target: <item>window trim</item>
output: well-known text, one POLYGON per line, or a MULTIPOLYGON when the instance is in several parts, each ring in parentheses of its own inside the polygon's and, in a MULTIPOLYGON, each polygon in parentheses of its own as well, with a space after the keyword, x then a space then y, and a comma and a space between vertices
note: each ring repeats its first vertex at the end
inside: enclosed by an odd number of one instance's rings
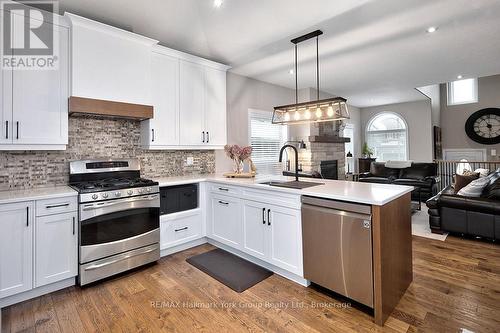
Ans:
MULTIPOLYGON (((406 120, 400 113, 389 111, 381 111, 371 116, 367 123, 365 127, 364 134, 364 142, 367 142, 368 132, 371 132, 368 130, 370 126, 377 117, 382 115, 385 114, 390 114, 395 116, 401 119, 405 125, 406 129, 405 134, 406 132, 406 161, 410 161, 410 148, 409 133, 410 129, 406 120)), ((387 130, 384 132, 389 132, 392 130, 387 130)), ((385 162, 387 161, 378 160, 381 162, 385 162)))
POLYGON ((478 78, 468 78, 470 79, 465 78, 467 79, 458 80, 446 83, 447 101, 447 106, 453 106, 470 104, 474 104, 479 102, 478 89, 478 78), (469 101, 459 102, 451 102, 450 99, 453 95, 451 89, 452 91, 452 83, 459 81, 463 81, 461 80, 473 80, 474 82, 474 99, 469 101))

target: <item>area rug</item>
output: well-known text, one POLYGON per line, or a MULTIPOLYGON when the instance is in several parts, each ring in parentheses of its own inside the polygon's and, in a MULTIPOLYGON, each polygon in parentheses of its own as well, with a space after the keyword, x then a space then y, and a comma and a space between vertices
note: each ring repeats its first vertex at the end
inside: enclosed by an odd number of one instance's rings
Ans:
POLYGON ((448 233, 441 235, 437 234, 433 234, 429 226, 429 219, 427 209, 423 204, 422 209, 412 214, 412 235, 441 241, 445 241, 448 235, 448 233))
POLYGON ((237 292, 240 293, 269 277, 274 273, 221 249, 215 249, 189 258, 185 260, 195 267, 237 292))

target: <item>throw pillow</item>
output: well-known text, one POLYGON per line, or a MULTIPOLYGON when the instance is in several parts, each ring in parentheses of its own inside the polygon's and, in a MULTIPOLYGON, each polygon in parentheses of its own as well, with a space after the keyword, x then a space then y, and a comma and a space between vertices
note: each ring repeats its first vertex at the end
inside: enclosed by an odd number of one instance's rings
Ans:
POLYGON ((462 174, 464 176, 473 176, 477 175, 479 178, 480 174, 479 172, 478 172, 466 170, 464 170, 462 174))
POLYGON ((489 169, 481 168, 479 168, 475 170, 474 169, 474 173, 478 173, 480 178, 483 177, 484 177, 488 176, 490 172, 489 169))
POLYGON ((455 193, 458 193, 462 188, 466 186, 471 182, 477 179, 478 177, 478 175, 477 174, 465 176, 465 175, 456 174, 455 177, 455 183, 454 185, 455 193))
POLYGON ((460 189, 457 193, 459 195, 469 197, 480 197, 482 193, 484 188, 488 185, 489 181, 489 179, 482 177, 484 178, 479 178, 470 182, 468 185, 460 189))

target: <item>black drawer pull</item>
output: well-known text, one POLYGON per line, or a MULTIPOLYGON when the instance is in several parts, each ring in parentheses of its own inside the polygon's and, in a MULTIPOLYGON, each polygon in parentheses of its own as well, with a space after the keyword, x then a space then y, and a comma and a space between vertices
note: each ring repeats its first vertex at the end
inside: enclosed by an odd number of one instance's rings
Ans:
POLYGON ((18 141, 19 137, 19 121, 16 121, 16 138, 18 141))
POLYGON ((180 228, 181 229, 176 229, 173 231, 178 232, 183 231, 188 229, 187 225, 186 227, 180 228))
POLYGON ((73 217, 72 220, 73 225, 72 226, 72 232, 74 236, 75 234, 75 217, 73 217))
POLYGON ((55 208, 65 207, 69 206, 69 203, 65 203, 67 204, 50 205, 46 206, 46 209, 50 209, 55 208))
POLYGON ((228 192, 230 190, 228 188, 224 188, 220 187, 218 188, 220 191, 224 191, 228 192))
POLYGON ((26 226, 29 227, 29 207, 26 207, 26 226))
POLYGON ((10 129, 8 129, 9 125, 8 127, 9 122, 7 120, 6 122, 6 137, 4 138, 8 139, 9 134, 8 130, 10 129))
POLYGON ((263 224, 265 225, 266 223, 265 216, 266 208, 263 208, 262 215, 263 224))
POLYGON ((229 205, 229 203, 228 202, 220 201, 219 199, 218 203, 221 204, 225 205, 229 205))
POLYGON ((272 210, 268 209, 267 216, 268 221, 266 222, 268 222, 268 226, 272 225, 271 224, 271 222, 270 215, 271 211, 272 210))

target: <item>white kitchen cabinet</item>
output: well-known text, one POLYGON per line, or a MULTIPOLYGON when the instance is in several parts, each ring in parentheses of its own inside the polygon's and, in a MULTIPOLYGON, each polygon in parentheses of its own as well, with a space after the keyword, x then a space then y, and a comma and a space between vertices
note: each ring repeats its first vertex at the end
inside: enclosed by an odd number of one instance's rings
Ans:
POLYGON ((78 237, 77 212, 75 212, 37 217, 35 225, 35 287, 43 286, 52 283, 76 276, 78 268, 78 237))
POLYGON ((226 119, 226 71, 205 67, 205 109, 204 120, 205 118, 206 143, 209 145, 224 146, 227 142, 226 119))
POLYGON ((205 71, 204 67, 198 64, 182 60, 180 62, 180 145, 187 146, 198 146, 206 144, 206 131, 204 127, 205 85, 205 71))
POLYGON ((142 145, 148 148, 158 148, 179 145, 179 59, 171 56, 156 52, 152 52, 152 101, 154 108, 154 118, 141 122, 141 135, 142 145))
POLYGON ((202 214, 200 209, 196 209, 192 210, 184 211, 161 216, 160 225, 160 249, 163 250, 195 240, 202 237, 202 214))
POLYGON ((72 96, 82 97, 147 105, 151 105, 151 54, 152 46, 158 43, 158 41, 127 31, 123 30, 66 12, 65 16, 70 19, 72 26, 72 96))
POLYGON ((269 229, 266 222, 267 214, 267 209, 265 208, 265 204, 256 202, 244 200, 242 205, 243 213, 243 251, 260 259, 266 260, 268 251, 268 237, 269 229))
POLYGON ((242 230, 241 207, 240 200, 231 197, 219 195, 210 195, 210 201, 209 230, 208 232, 210 237, 222 243, 237 249, 241 248, 242 240, 242 230))
POLYGON ((270 262, 274 265, 302 276, 302 242, 301 211, 299 210, 285 208, 278 206, 272 206, 268 208, 270 212, 268 219, 270 242, 269 256, 270 262))
POLYGON ((0 298, 2 298, 23 292, 29 290, 33 287, 33 260, 32 256, 33 244, 33 202, 21 202, 17 203, 0 205, 0 298))
MULTIPOLYGON (((58 60, 56 69, 46 69, 32 70, 26 69, 2 70, 1 91, 2 97, 0 150, 63 150, 68 142, 68 108, 69 86, 69 29, 62 20, 59 25, 43 25, 39 29, 50 29, 59 43, 54 43, 58 60)), ((24 34, 22 30, 15 28, 20 25, 14 24, 13 34, 24 34)), ((25 18, 15 13, 11 14, 13 20, 25 18)))

